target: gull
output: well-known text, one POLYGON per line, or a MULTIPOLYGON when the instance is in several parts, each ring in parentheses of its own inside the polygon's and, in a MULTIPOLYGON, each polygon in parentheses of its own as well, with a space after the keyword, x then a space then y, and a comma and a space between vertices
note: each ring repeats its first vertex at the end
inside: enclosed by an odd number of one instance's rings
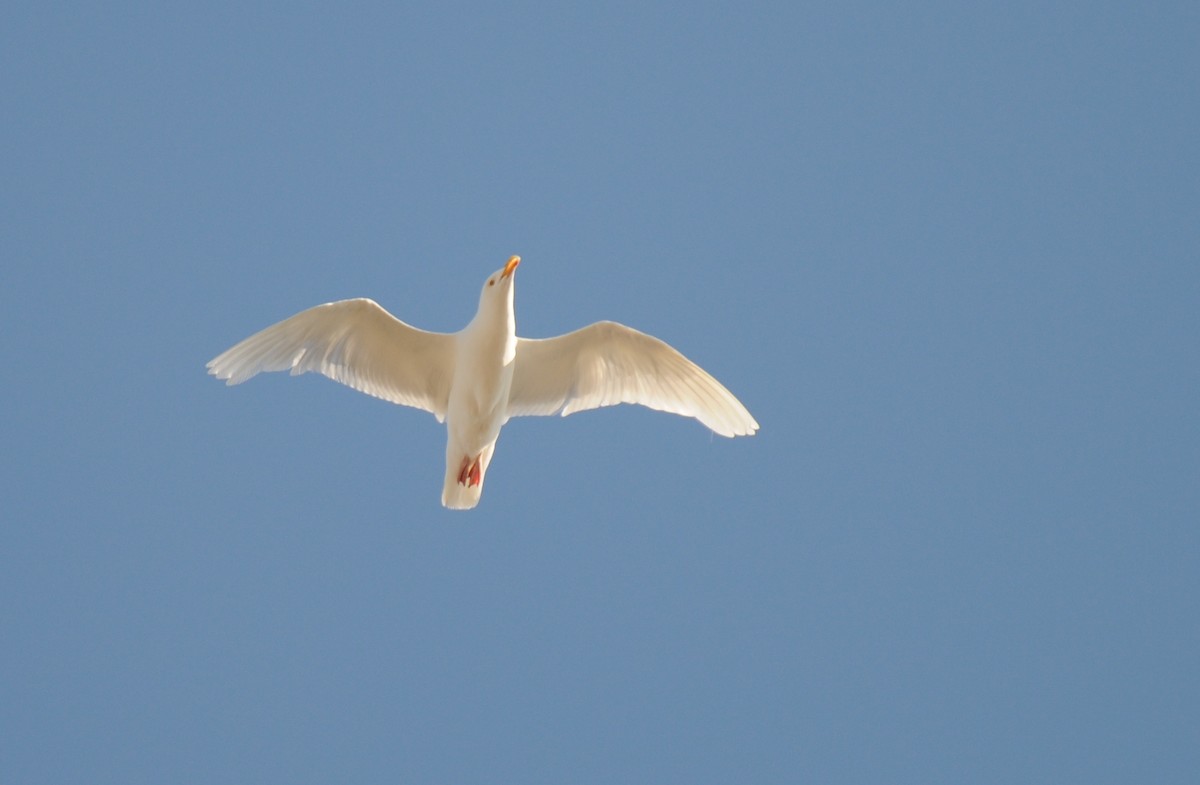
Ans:
POLYGON ((437 333, 411 327, 366 297, 314 306, 248 337, 207 363, 208 372, 234 386, 262 372, 289 370, 292 376, 314 371, 359 391, 398 404, 428 411, 447 426, 446 470, 441 501, 449 509, 471 509, 478 504, 500 430, 514 416, 562 414, 627 403, 694 418, 721 436, 753 435, 760 426, 736 397, 708 373, 660 339, 611 321, 602 321, 555 338, 529 339, 515 335, 514 280, 520 257, 514 255, 483 284, 476 315, 459 333, 437 333))

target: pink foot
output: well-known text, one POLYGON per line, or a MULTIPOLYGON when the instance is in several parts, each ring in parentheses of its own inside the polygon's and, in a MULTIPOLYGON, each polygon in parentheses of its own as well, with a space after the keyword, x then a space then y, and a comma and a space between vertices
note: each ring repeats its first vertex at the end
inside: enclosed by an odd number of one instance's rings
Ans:
POLYGON ((458 477, 458 484, 463 485, 472 486, 479 485, 481 481, 480 455, 475 457, 473 461, 469 456, 464 456, 458 477))

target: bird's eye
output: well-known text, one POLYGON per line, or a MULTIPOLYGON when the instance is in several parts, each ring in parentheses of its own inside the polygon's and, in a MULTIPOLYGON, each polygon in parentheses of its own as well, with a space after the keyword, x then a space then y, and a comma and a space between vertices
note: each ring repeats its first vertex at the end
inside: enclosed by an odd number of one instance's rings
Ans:
POLYGON ((493 286, 495 282, 495 279, 491 279, 487 282, 489 286, 493 286))

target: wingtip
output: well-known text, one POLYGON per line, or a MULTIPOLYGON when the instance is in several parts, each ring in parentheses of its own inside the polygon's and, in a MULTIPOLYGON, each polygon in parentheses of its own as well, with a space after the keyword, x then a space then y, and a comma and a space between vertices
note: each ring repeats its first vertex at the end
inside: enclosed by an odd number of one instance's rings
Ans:
POLYGON ((733 438, 745 436, 756 436, 758 431, 758 426, 756 425, 753 427, 740 429, 738 430, 731 430, 727 432, 716 431, 717 434, 729 438, 733 438))
POLYGON ((231 376, 228 372, 224 372, 218 367, 215 359, 205 365, 207 375, 215 377, 216 379, 226 381, 227 384, 232 384, 231 376))
POLYGON ((216 360, 209 362, 206 366, 207 374, 219 380, 224 382, 226 386, 234 386, 245 380, 236 377, 233 371, 228 368, 219 367, 216 360))

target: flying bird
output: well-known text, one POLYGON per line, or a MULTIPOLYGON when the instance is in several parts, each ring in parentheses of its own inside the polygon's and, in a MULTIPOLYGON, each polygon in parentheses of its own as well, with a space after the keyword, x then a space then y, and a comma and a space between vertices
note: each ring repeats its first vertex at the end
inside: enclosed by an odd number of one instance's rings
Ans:
POLYGON ((753 435, 760 427, 744 406, 718 381, 665 342, 621 324, 605 320, 548 340, 520 338, 515 333, 514 278, 521 257, 513 256, 484 282, 477 311, 465 328, 453 334, 424 331, 400 321, 371 299, 359 298, 318 305, 275 324, 233 346, 207 363, 208 372, 234 386, 262 372, 289 370, 292 375, 315 371, 357 390, 388 401, 428 411, 447 426, 446 468, 441 503, 451 509, 471 509, 478 504, 501 427, 513 416, 562 414, 626 403, 695 418, 721 436, 753 435))

